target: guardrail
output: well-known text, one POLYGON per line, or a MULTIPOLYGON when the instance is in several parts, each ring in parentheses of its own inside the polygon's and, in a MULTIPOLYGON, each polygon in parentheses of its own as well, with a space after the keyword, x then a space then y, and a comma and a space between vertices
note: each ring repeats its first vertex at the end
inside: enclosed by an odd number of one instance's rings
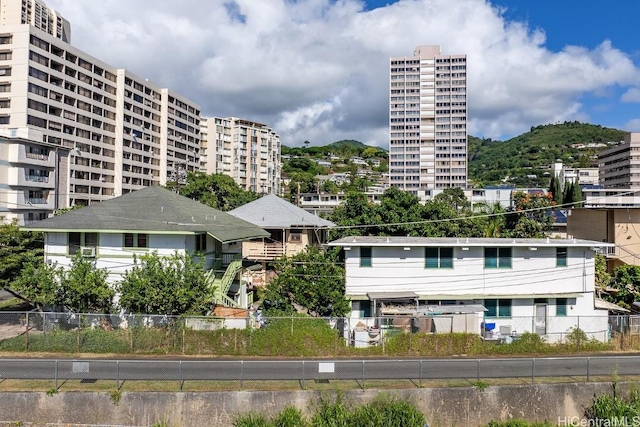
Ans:
POLYGON ((115 381, 117 389, 126 381, 179 381, 181 390, 185 381, 224 381, 237 382, 241 389, 246 381, 299 381, 303 386, 305 381, 351 380, 357 382, 363 390, 367 381, 378 380, 410 380, 419 388, 423 381, 464 379, 472 382, 500 378, 517 378, 534 383, 537 379, 563 377, 570 377, 577 381, 589 381, 595 376, 629 376, 640 375, 640 356, 599 356, 589 357, 470 359, 453 358, 449 359, 341 360, 251 360, 217 361, 187 360, 121 360, 23 359, 2 359, 0 366, 0 379, 53 380, 57 388, 60 380, 98 380, 115 381))

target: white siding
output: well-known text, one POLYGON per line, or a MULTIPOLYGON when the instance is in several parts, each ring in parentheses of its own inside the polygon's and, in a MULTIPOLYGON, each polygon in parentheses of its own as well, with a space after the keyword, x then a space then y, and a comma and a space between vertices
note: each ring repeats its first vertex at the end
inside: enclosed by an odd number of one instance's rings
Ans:
POLYGON ((411 291, 421 296, 438 295, 463 296, 472 295, 483 295, 498 296, 569 293, 593 291, 594 275, 594 264, 593 253, 587 248, 568 247, 567 267, 556 267, 556 247, 537 247, 536 251, 525 247, 513 247, 512 252, 512 268, 484 268, 484 247, 470 247, 467 251, 459 247, 454 248, 453 268, 425 269, 425 251, 423 247, 410 247, 409 251, 401 247, 373 247, 372 249, 372 267, 360 267, 359 247, 355 247, 345 252, 347 273, 346 292, 348 296, 363 296, 370 292, 394 292, 411 291))

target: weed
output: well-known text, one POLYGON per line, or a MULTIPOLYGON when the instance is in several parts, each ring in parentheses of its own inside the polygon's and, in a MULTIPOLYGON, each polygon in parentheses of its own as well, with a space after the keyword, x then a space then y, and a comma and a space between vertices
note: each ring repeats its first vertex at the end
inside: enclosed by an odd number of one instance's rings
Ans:
POLYGON ((488 384, 487 383, 480 380, 478 380, 472 383, 472 385, 478 389, 480 391, 484 391, 488 386, 488 384))
POLYGON ((46 395, 48 396, 52 396, 58 394, 58 389, 54 388, 52 389, 47 390, 46 395))
POLYGON ((113 389, 108 392, 111 400, 116 406, 118 405, 120 401, 122 396, 122 392, 118 389, 113 389))

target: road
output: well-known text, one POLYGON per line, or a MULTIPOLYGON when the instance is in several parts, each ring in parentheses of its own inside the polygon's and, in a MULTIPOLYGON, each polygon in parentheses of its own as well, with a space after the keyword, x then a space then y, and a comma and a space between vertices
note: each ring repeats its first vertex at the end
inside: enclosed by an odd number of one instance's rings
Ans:
POLYGON ((142 359, 115 360, 101 359, 48 359, 24 358, 16 359, 0 358, 0 379, 62 380, 69 379, 114 380, 121 381, 125 380, 232 381, 265 380, 363 380, 406 379, 419 380, 442 379, 537 378, 546 377, 579 377, 625 375, 640 375, 640 356, 608 356, 529 358, 472 359, 375 359, 353 360, 160 360, 142 359))

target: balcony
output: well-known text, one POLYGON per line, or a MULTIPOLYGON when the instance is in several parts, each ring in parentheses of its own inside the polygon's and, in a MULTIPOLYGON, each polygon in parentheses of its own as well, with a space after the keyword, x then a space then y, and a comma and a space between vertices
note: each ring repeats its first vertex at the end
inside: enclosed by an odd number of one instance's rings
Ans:
POLYGON ((27 146, 20 144, 10 144, 8 152, 8 159, 9 163, 15 163, 52 168, 55 167, 55 153, 52 151, 47 154, 31 153, 27 151, 27 146))
POLYGON ((243 242, 243 257, 252 260, 272 260, 281 257, 285 254, 284 245, 282 242, 270 242, 264 243, 260 241, 254 242, 243 242))

